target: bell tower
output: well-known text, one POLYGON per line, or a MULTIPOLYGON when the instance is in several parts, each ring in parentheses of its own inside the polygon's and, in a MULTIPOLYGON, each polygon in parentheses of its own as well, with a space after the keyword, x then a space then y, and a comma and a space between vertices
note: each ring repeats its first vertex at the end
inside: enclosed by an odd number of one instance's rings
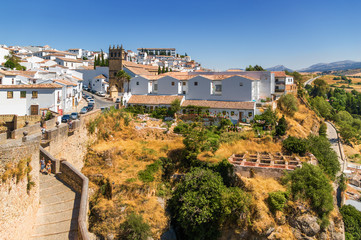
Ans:
POLYGON ((116 48, 113 44, 113 47, 109 46, 109 56, 108 54, 109 62, 109 87, 115 86, 117 88, 118 92, 124 92, 124 83, 116 77, 117 73, 119 70, 123 70, 123 62, 126 58, 126 54, 122 45, 121 45, 120 49, 118 44, 116 48))

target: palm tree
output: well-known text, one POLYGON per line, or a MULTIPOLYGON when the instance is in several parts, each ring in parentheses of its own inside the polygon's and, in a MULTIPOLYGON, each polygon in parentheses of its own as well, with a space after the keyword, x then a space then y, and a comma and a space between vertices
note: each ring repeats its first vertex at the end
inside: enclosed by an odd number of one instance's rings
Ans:
POLYGON ((128 74, 123 70, 119 70, 116 75, 117 78, 121 80, 122 80, 123 84, 126 80, 128 86, 127 87, 127 91, 129 94, 129 87, 131 76, 128 74))

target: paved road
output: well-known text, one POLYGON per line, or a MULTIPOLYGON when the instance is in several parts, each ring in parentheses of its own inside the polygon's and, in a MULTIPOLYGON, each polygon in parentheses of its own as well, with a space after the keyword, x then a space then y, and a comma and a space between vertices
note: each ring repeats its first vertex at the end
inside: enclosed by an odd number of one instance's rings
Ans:
POLYGON ((340 152, 340 149, 338 145, 338 138, 336 129, 332 126, 332 124, 326 121, 327 129, 327 137, 329 140, 331 144, 333 150, 337 153, 339 162, 340 162, 340 168, 341 166, 340 172, 336 175, 338 176, 344 171, 346 162, 343 161, 341 155, 344 154, 340 152))
POLYGON ((305 86, 312 83, 313 81, 320 77, 321 76, 316 76, 318 77, 312 78, 310 79, 305 82, 304 85, 305 86))
POLYGON ((105 99, 104 97, 100 97, 96 95, 89 92, 84 91, 85 94, 89 96, 92 96, 94 98, 95 102, 95 109, 99 109, 103 107, 108 107, 115 106, 115 103, 105 99))

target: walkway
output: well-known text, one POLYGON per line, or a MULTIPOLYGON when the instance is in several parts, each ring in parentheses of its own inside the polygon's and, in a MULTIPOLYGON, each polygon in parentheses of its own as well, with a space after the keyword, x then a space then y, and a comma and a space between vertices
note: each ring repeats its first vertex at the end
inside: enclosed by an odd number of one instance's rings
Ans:
POLYGON ((317 76, 317 77, 307 80, 304 84, 304 87, 307 85, 311 84, 313 81, 320 77, 321 76, 317 76))
POLYGON ((343 160, 342 153, 340 152, 340 148, 339 148, 337 131, 332 124, 326 121, 327 129, 327 137, 329 140, 331 144, 332 149, 337 153, 341 169, 340 170, 337 174, 338 177, 345 169, 345 164, 346 164, 343 160))
POLYGON ((80 202, 80 194, 78 194, 74 191, 66 184, 52 174, 51 176, 40 174, 40 204, 37 215, 36 223, 34 227, 34 232, 30 239, 45 240, 54 240, 77 239, 77 220, 80 202))

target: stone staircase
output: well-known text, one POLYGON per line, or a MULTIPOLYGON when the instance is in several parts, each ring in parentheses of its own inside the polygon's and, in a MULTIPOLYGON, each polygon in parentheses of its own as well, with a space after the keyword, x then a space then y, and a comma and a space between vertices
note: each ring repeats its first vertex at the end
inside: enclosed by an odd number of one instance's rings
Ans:
POLYGON ((78 219, 80 203, 80 194, 75 192, 72 188, 57 177, 53 175, 46 175, 40 174, 40 205, 37 214, 37 218, 34 227, 31 239, 46 240, 78 239, 78 219))

